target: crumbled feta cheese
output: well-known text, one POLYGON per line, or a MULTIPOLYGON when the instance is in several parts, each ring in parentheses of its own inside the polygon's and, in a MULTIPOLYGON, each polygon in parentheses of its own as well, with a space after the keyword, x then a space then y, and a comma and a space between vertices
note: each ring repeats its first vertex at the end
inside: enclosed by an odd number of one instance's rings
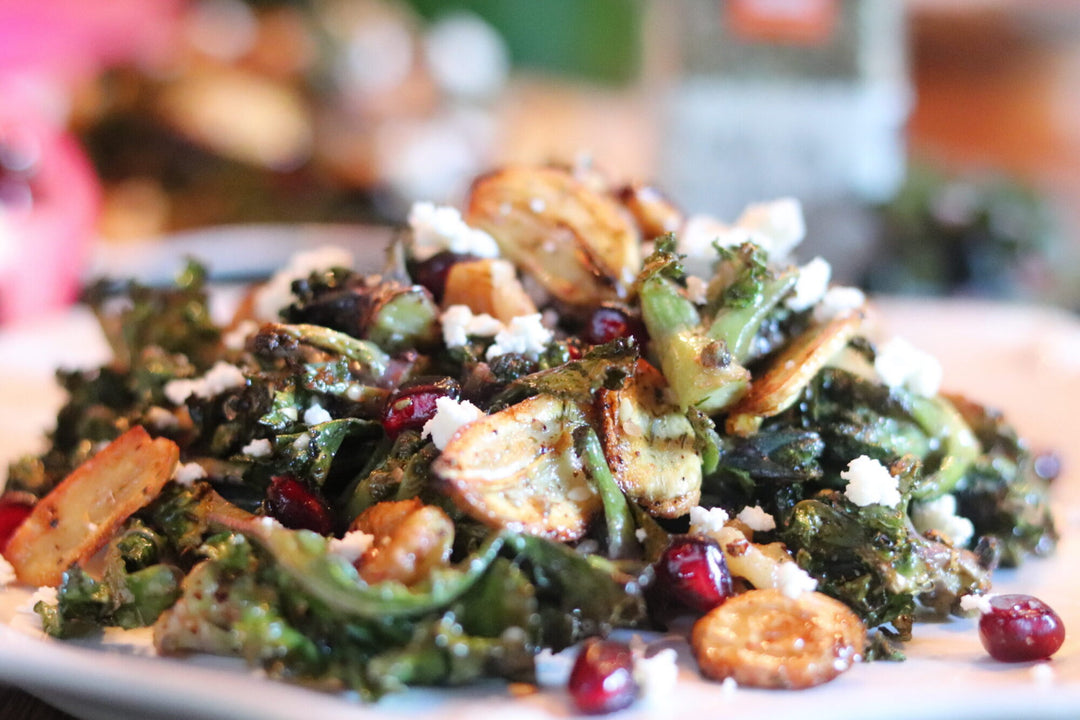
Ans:
POLYGON ((691 258, 704 258, 715 259, 714 244, 726 248, 733 248, 754 239, 748 231, 726 224, 711 216, 700 214, 689 217, 677 237, 676 248, 677 252, 691 258))
POLYGON ((435 445, 439 450, 443 450, 457 431, 466 425, 484 416, 483 411, 468 401, 460 401, 444 396, 436 399, 436 414, 423 425, 422 436, 430 436, 435 445))
POLYGON ((990 601, 994 594, 987 594, 979 595, 969 594, 961 596, 960 601, 960 606, 963 611, 970 612, 977 610, 981 614, 985 614, 991 612, 992 608, 990 601))
POLYGON ((848 481, 844 491, 845 496, 857 505, 864 506, 876 503, 892 507, 898 505, 901 499, 899 491, 899 480, 891 475, 886 467, 875 459, 862 455, 850 461, 846 469, 839 474, 841 478, 848 481))
POLYGON ((809 309, 821 300, 827 292, 832 270, 830 264, 821 257, 816 257, 799 268, 798 276, 791 295, 785 301, 786 306, 794 311, 799 312, 809 309))
POLYGON ((843 314, 863 307, 866 303, 866 297, 862 290, 854 287, 844 286, 834 286, 827 289, 819 303, 814 306, 813 315, 814 320, 819 323, 825 323, 843 314))
POLYGON ((708 535, 722 530, 729 519, 728 513, 720 507, 709 508, 698 506, 690 508, 689 518, 690 522, 690 533, 708 535))
POLYGON ((231 330, 223 334, 222 339, 223 345, 230 350, 242 350, 246 344, 247 338, 256 333, 259 328, 259 324, 252 320, 242 320, 231 330))
POLYGON ((299 434, 292 444, 292 447, 298 452, 306 452, 309 448, 312 439, 310 434, 306 432, 299 434))
POLYGON ((177 379, 169 381, 164 387, 164 393, 169 400, 176 405, 182 405, 190 395, 202 398, 211 398, 227 390, 245 385, 247 380, 240 369, 226 361, 218 361, 203 377, 191 379, 177 379))
POLYGON ((554 653, 549 648, 544 648, 535 657, 535 668, 536 682, 539 686, 565 689, 574 663, 574 655, 569 651, 554 653))
POLYGON ((408 223, 413 232, 414 252, 418 258, 425 259, 443 250, 485 258, 494 258, 499 256, 499 248, 494 238, 485 231, 471 227, 465 223, 457 209, 449 206, 437 206, 429 202, 417 202, 412 205, 408 217, 408 223))
POLYGON ((47 605, 54 606, 58 603, 58 592, 57 588, 49 586, 41 586, 33 593, 26 603, 17 608, 18 612, 37 616, 34 610, 34 606, 40 601, 47 605))
POLYGON ((190 463, 179 463, 173 473, 173 479, 179 484, 183 486, 190 486, 197 480, 207 477, 207 471, 198 463, 192 462, 190 463))
POLYGON ((974 527, 971 520, 956 514, 957 504, 956 497, 950 493, 934 500, 916 503, 912 506, 911 515, 913 523, 919 532, 923 533, 933 530, 945 535, 956 547, 965 547, 974 535, 974 527))
POLYGON ((501 355, 516 353, 528 355, 537 355, 544 350, 553 337, 552 331, 542 325, 542 317, 539 312, 527 315, 514 317, 506 328, 496 333, 494 342, 488 349, 486 355, 487 359, 492 359, 501 355))
POLYGON ((314 272, 323 271, 336 267, 350 268, 353 264, 353 255, 348 251, 339 247, 326 246, 299 253, 291 257, 285 266, 272 276, 254 295, 253 312, 257 319, 265 321, 280 321, 280 312, 295 300, 291 289, 293 281, 307 278, 314 272))
POLYGON ((686 288, 688 298, 694 303, 701 306, 707 302, 707 291, 708 285, 706 281, 700 277, 695 275, 688 275, 686 278, 686 288))
POLYGON ((504 330, 504 325, 496 318, 486 313, 474 315, 468 305, 451 305, 441 314, 440 319, 444 343, 448 347, 458 347, 466 345, 469 337, 492 337, 504 330))
POLYGON ((12 565, 0 554, 0 589, 4 588, 16 580, 16 574, 12 565))
POLYGON ((779 563, 775 571, 776 587, 785 595, 791 598, 797 598, 805 592, 813 592, 817 587, 818 581, 801 568, 793 561, 779 563))
POLYGON ((144 422, 149 426, 157 430, 166 430, 174 428, 178 426, 179 422, 175 415, 165 408, 158 406, 152 406, 146 410, 144 417, 144 422))
POLYGON ((267 457, 273 453, 273 446, 269 439, 257 438, 251 441, 241 448, 241 453, 250 457, 255 458, 267 457))
POLYGON ((374 536, 359 530, 355 530, 346 533, 342 538, 331 538, 328 544, 328 552, 343 558, 350 563, 355 563, 371 546, 374 542, 374 536))
POLYGON ((648 534, 646 530, 642 528, 637 528, 635 531, 635 537, 640 543, 644 543, 648 536, 648 534))
POLYGON ((770 531, 776 528, 776 523, 774 517, 759 506, 747 506, 740 511, 736 517, 740 521, 747 525, 751 530, 765 532, 770 531))
POLYGON ((304 412, 303 420, 306 425, 311 426, 320 424, 332 420, 330 413, 326 410, 315 400, 304 412))
POLYGON ((746 207, 735 224, 739 227, 767 239, 765 243, 759 243, 773 260, 783 260, 806 236, 806 227, 800 202, 793 198, 781 198, 769 202, 755 203, 746 207))
POLYGON ((738 689, 738 684, 734 677, 729 676, 724 679, 721 684, 720 689, 722 696, 727 697, 731 697, 738 689))
POLYGON ((663 648, 650 657, 646 657, 643 653, 635 655, 633 662, 633 676, 639 688, 642 698, 647 702, 663 701, 670 698, 677 682, 679 672, 677 662, 677 651, 672 648, 663 648))
POLYGON ((937 394, 943 375, 942 367, 935 357, 915 347, 904 338, 895 337, 879 346, 875 358, 874 367, 883 382, 890 387, 904 387, 916 394, 931 397, 937 394))

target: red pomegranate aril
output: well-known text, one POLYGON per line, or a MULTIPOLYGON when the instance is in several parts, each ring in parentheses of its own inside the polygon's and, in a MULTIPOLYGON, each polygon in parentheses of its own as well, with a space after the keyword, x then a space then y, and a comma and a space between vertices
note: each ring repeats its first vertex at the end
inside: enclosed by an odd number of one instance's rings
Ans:
POLYGON ((1023 594, 994 595, 988 598, 989 609, 982 614, 979 620, 979 636, 985 648, 994 659, 1005 662, 1018 662, 1038 660, 1048 658, 1056 652, 1064 642, 1065 630, 1062 620, 1053 609, 1037 598, 1023 594))
POLYGON ((638 693, 638 687, 633 675, 633 654, 626 644, 614 641, 591 638, 584 643, 573 665, 568 683, 568 690, 576 707, 582 712, 589 714, 602 714, 624 709, 633 703, 638 693))
POLYGON ((30 514, 35 503, 33 496, 20 492, 9 492, 0 497, 0 555, 4 551, 11 537, 17 529, 30 514))
POLYGON ((304 483, 289 475, 274 476, 267 490, 266 501, 266 512, 286 527, 292 529, 307 529, 323 535, 330 535, 334 529, 333 514, 326 502, 304 483))
POLYGON ((426 288, 432 295, 437 302, 441 302, 444 294, 447 278, 450 270, 454 264, 467 260, 478 259, 472 255, 443 250, 437 253, 431 257, 415 264, 411 273, 416 283, 426 288))
POLYGON ((456 399, 460 396, 459 386, 451 377, 419 379, 397 389, 390 395, 384 408, 381 422, 384 430, 390 438, 395 438, 405 429, 419 429, 437 413, 437 400, 442 397, 450 397, 456 399))
POLYGON ((637 324, 630 315, 620 309, 604 305, 596 308, 590 316, 584 334, 584 339, 591 344, 603 344, 621 337, 625 337, 636 334, 637 324))
POLYGON ((703 614, 723 603, 733 594, 732 579, 722 550, 717 542, 702 535, 679 535, 672 538, 669 545, 654 566, 655 578, 649 589, 649 599, 652 609, 676 613, 681 610, 703 614))

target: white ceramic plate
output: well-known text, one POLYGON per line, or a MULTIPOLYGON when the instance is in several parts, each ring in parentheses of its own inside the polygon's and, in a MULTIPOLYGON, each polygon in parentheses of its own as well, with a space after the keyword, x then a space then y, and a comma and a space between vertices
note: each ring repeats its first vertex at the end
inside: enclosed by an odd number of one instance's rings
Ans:
MULTIPOLYGON (((1034 592, 1056 608, 1073 634, 1050 663, 1006 665, 991 661, 982 650, 971 619, 918 625, 907 662, 860 665, 827 686, 801 692, 739 690, 725 695, 717 684, 701 681, 683 647, 678 691, 656 705, 639 705, 619 717, 783 717, 882 720, 886 718, 1080 718, 1080 556, 1080 446, 1076 441, 1080 400, 1080 322, 1052 311, 973 303, 890 301, 881 303, 883 324, 943 359, 947 389, 964 392, 1005 409, 1036 448, 1055 448, 1063 457, 1066 470, 1055 486, 1056 511, 1063 537, 1058 553, 1051 559, 1030 563, 1018 572, 999 573, 994 590, 1034 592)), ((262 720, 301 718, 468 718, 474 720, 565 717, 572 714, 563 692, 555 686, 526 697, 514 697, 500 682, 458 690, 412 692, 366 707, 348 699, 269 681, 234 662, 202 657, 180 660, 149 657, 146 632, 108 634, 102 642, 62 643, 45 639, 33 630, 32 617, 16 609, 30 594, 22 588, 8 588, 0 597, 0 680, 26 689, 83 718, 248 718, 262 720)), ((88 315, 73 313, 46 323, 0 333, 0 463, 33 447, 61 397, 51 387, 52 367, 97 361, 106 354, 88 315)), ((544 667, 557 672, 559 659, 544 667)))

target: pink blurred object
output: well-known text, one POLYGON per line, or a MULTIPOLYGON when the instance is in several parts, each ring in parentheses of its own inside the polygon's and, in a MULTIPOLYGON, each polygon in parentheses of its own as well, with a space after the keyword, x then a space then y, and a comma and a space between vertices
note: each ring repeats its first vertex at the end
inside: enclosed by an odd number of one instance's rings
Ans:
POLYGON ((43 314, 72 302, 78 290, 79 275, 90 243, 94 237, 100 202, 100 188, 95 173, 77 141, 65 129, 69 93, 76 84, 92 78, 105 67, 120 63, 152 65, 168 54, 183 0, 104 0, 88 3, 84 0, 0 0, 0 324, 43 314))

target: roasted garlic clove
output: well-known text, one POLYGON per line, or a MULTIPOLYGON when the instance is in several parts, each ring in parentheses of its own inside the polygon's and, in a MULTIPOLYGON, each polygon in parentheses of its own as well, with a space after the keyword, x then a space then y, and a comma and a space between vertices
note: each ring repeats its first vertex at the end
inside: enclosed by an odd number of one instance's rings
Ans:
POLYGON ((574 448, 572 433, 574 428, 586 422, 585 411, 573 402, 546 395, 538 395, 467 425, 456 434, 433 464, 433 471, 446 485, 449 494, 464 512, 487 525, 565 541, 578 540, 585 534, 589 520, 601 510, 601 500, 590 485, 574 448))
POLYGON ((445 566, 450 559, 454 537, 454 523, 443 510, 433 505, 424 505, 417 497, 409 500, 380 502, 366 510, 353 521, 350 530, 358 530, 374 536, 373 542, 356 563, 359 576, 369 584, 390 580, 410 585, 427 577, 432 568, 445 566))
POLYGON ((641 265, 640 239, 636 228, 615 199, 588 187, 567 170, 551 167, 523 167, 511 166, 479 178, 471 188, 466 217, 469 224, 485 230, 496 239, 504 256, 535 277, 540 284, 559 300, 574 305, 596 305, 603 301, 625 296, 641 265))
POLYGON ((660 372, 644 361, 639 361, 634 375, 619 390, 601 390, 598 394, 604 452, 615 480, 628 498, 639 504, 654 516, 674 518, 684 515, 700 501, 702 473, 700 457, 696 450, 696 435, 688 418, 668 397, 667 384, 660 372))
POLYGON ((866 644, 866 632, 862 621, 843 603, 818 592, 805 592, 793 598, 776 589, 751 590, 733 597, 695 622, 691 635, 691 645, 702 674, 712 679, 721 680, 731 677, 740 685, 749 687, 802 689, 819 685, 836 677, 860 659, 866 644))

